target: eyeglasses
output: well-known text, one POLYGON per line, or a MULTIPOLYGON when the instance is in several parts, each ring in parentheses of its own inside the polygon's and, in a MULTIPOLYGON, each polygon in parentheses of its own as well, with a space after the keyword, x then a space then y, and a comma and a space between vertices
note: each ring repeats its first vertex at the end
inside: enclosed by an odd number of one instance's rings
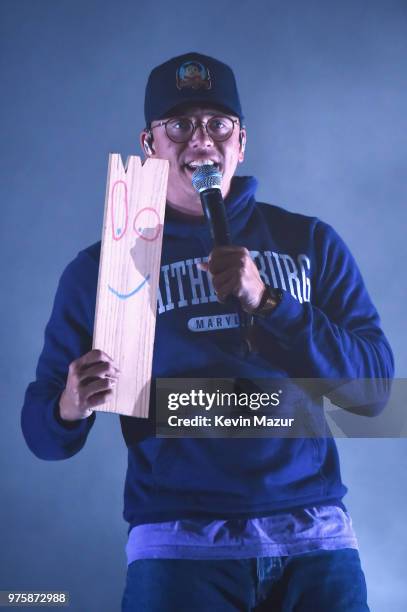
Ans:
POLYGON ((229 139, 233 132, 235 123, 239 123, 239 119, 232 119, 229 117, 221 115, 211 117, 207 122, 199 121, 193 122, 189 117, 177 117, 162 121, 150 128, 153 129, 157 127, 164 126, 167 135, 170 140, 177 143, 186 143, 193 135, 198 126, 205 128, 208 135, 213 141, 220 142, 229 139))

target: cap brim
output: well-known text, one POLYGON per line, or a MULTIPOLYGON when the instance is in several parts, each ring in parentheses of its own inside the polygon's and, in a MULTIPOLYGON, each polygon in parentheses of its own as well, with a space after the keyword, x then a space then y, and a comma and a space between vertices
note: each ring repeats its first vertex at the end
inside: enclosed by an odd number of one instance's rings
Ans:
POLYGON ((211 108, 219 111, 236 117, 241 119, 237 113, 230 108, 219 104, 213 103, 207 100, 194 100, 192 101, 184 102, 175 106, 171 108, 164 114, 159 117, 159 119, 163 119, 181 114, 192 108, 202 107, 204 109, 211 108))

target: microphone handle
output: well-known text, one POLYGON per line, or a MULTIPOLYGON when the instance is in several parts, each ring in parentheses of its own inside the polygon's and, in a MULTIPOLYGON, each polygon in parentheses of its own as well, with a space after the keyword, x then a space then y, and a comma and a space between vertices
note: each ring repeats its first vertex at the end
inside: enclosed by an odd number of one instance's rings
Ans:
MULTIPOLYGON (((210 188, 200 192, 200 198, 204 213, 210 228, 211 235, 215 246, 227 246, 232 244, 229 227, 226 214, 224 202, 220 189, 216 188, 210 188)), ((239 299, 235 296, 230 295, 226 300, 226 304, 237 310, 241 328, 246 328, 250 326, 251 317, 243 311, 239 299)))
POLYGON ((227 246, 231 244, 230 232, 225 210, 225 207, 222 195, 221 190, 217 188, 210 188, 200 192, 201 202, 205 216, 209 225, 214 246, 227 246))

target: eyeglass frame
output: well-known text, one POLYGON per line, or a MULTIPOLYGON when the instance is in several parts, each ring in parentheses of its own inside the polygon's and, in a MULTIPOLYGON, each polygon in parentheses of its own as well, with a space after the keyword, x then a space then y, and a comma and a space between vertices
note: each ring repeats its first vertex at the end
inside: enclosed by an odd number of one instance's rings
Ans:
POLYGON ((148 127, 147 130, 152 138, 153 135, 151 130, 155 128, 164 126, 166 135, 170 141, 179 144, 184 144, 190 140, 194 136, 195 132, 198 127, 204 127, 207 134, 214 142, 225 142, 230 139, 234 131, 234 127, 237 122, 240 126, 240 131, 244 128, 239 119, 233 119, 227 115, 222 114, 211 116, 209 120, 205 122, 198 120, 194 123, 191 118, 185 115, 181 115, 172 117, 164 121, 160 121, 157 125, 148 127), (168 134, 167 129, 167 124, 175 119, 186 119, 191 122, 193 126, 193 130, 191 134, 187 140, 183 141, 176 141, 171 138, 168 134), (209 134, 207 130, 207 125, 208 121, 219 117, 222 118, 227 118, 232 122, 233 126, 229 136, 222 140, 217 140, 213 138, 209 134))

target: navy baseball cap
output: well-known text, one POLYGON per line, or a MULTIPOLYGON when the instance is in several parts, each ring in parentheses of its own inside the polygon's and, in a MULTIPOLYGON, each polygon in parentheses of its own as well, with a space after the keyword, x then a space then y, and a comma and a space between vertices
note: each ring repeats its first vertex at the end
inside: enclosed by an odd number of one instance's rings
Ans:
POLYGON ((151 72, 146 87, 144 108, 146 124, 148 127, 153 120, 161 119, 172 114, 176 108, 181 106, 201 103, 218 107, 222 110, 237 116, 242 123, 243 116, 234 73, 230 67, 216 59, 195 52, 191 52, 174 58, 154 68, 151 72))

